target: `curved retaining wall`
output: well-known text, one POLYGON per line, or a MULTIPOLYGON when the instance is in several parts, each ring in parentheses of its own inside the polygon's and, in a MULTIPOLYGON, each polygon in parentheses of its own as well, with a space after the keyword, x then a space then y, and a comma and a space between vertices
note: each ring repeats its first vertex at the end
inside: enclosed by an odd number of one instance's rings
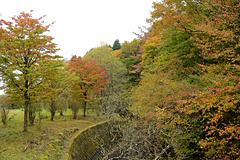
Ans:
MULTIPOLYGON (((90 127, 84 130, 76 136, 71 145, 69 151, 69 160, 101 160, 117 143, 116 141, 112 142, 113 137, 110 133, 110 126, 109 122, 103 122, 105 123, 98 124, 90 127)), ((118 133, 116 132, 116 134, 120 134, 118 133)))

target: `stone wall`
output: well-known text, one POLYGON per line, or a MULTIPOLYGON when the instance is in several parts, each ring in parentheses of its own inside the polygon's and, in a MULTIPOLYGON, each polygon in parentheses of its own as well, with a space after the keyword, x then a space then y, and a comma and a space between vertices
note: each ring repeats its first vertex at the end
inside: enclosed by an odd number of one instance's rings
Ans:
MULTIPOLYGON (((105 123, 98 124, 90 127, 86 129, 77 135, 73 141, 70 147, 69 152, 69 159, 72 160, 101 160, 110 150, 115 147, 117 143, 116 141, 112 142, 113 136, 114 133, 112 131, 110 135, 111 125, 107 122, 103 122, 105 123)), ((115 135, 118 134, 117 132, 115 135)))

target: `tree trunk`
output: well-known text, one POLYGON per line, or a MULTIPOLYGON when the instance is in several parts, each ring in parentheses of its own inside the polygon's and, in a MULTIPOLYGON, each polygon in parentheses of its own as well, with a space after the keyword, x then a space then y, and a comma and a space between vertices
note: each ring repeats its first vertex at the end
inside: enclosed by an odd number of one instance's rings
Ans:
POLYGON ((28 120, 28 115, 29 103, 29 99, 27 99, 25 100, 24 113, 24 125, 23 129, 24 127, 23 132, 27 132, 28 120))
POLYGON ((0 107, 1 113, 0 112, 1 118, 3 125, 7 125, 7 118, 8 112, 6 111, 6 107, 4 106, 2 106, 2 110, 0 107))
POLYGON ((75 119, 76 121, 77 117, 77 112, 73 112, 73 119, 75 119))
POLYGON ((29 119, 30 125, 34 125, 34 121, 36 116, 35 115, 35 106, 32 106, 32 104, 29 104, 29 119))
POLYGON ((73 119, 77 119, 77 115, 78 111, 79 107, 78 109, 78 104, 76 100, 72 99, 73 100, 69 102, 69 107, 71 108, 73 116, 73 119))
POLYGON ((86 100, 87 102, 87 93, 85 91, 84 94, 83 93, 85 101, 83 102, 84 116, 85 118, 86 116, 87 103, 86 100))
POLYGON ((87 104, 86 106, 87 102, 85 100, 83 103, 84 115, 85 118, 86 116, 86 112, 87 106, 86 108, 87 104))
MULTIPOLYGON (((28 91, 29 86, 29 82, 27 78, 25 81, 25 86, 24 84, 26 91, 25 89, 24 96, 25 101, 24 112, 24 127, 23 132, 27 132, 28 130, 27 131, 28 121, 28 113, 30 101, 30 97, 28 91)), ((23 74, 26 75, 28 74, 28 70, 25 70, 24 68, 23 74)), ((25 59, 25 61, 29 60, 26 58, 28 57, 23 58, 25 59)))
POLYGON ((53 99, 51 102, 50 110, 51 114, 51 121, 53 121, 56 111, 55 102, 53 99))
POLYGON ((28 117, 30 124, 31 126, 32 124, 32 114, 31 107, 30 105, 29 110, 28 117))
POLYGON ((55 112, 51 112, 51 121, 53 121, 54 120, 55 112))

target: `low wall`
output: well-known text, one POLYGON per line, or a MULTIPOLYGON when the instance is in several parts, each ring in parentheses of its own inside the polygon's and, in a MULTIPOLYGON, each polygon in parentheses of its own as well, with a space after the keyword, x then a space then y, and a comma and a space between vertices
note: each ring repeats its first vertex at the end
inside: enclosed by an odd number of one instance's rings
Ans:
POLYGON ((112 142, 113 137, 110 133, 111 125, 107 122, 103 122, 105 123, 98 124, 90 127, 86 129, 77 135, 73 141, 70 147, 69 152, 69 159, 72 160, 101 160, 117 143, 116 141, 112 142))

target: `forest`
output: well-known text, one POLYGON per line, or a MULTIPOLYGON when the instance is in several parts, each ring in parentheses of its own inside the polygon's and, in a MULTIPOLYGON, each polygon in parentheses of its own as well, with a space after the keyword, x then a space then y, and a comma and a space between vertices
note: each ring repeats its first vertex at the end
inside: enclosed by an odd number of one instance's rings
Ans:
POLYGON ((53 37, 46 34, 54 23, 47 25, 43 23, 44 16, 37 19, 32 18, 32 13, 21 12, 20 15, 12 17, 12 21, 0 20, 0 71, 6 95, 1 96, 0 115, 3 126, 8 127, 8 112, 12 109, 24 108, 22 121, 23 132, 27 132, 30 126, 35 124, 35 119, 42 108, 46 108, 50 115, 50 120, 54 121, 57 112, 63 115, 67 108, 72 110, 71 118, 77 120, 80 110, 83 117, 87 117, 90 109, 95 111, 97 116, 103 116, 109 121, 117 121, 122 123, 112 127, 118 129, 122 136, 118 149, 118 159, 150 159, 154 160, 167 159, 218 159, 231 160, 240 159, 240 44, 240 5, 239 0, 163 0, 159 2, 152 2, 151 16, 146 19, 150 27, 142 27, 135 33, 136 38, 131 41, 125 41, 121 44, 118 39, 111 45, 103 43, 99 46, 91 49, 82 57, 76 55, 67 61, 57 54, 58 49, 53 41, 53 37))

